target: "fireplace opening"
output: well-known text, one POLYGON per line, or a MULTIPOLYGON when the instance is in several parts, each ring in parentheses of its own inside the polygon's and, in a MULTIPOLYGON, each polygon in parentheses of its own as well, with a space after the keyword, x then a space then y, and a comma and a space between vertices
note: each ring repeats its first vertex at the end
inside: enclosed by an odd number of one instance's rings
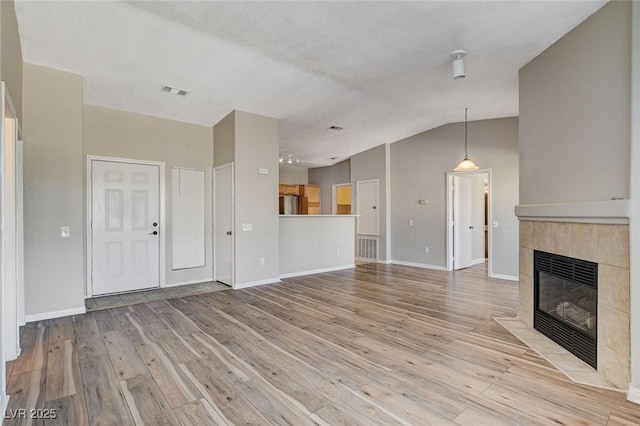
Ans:
POLYGON ((596 263, 539 251, 534 251, 534 293, 535 297, 534 328, 547 336, 593 367, 597 369, 597 287, 598 267, 596 263))

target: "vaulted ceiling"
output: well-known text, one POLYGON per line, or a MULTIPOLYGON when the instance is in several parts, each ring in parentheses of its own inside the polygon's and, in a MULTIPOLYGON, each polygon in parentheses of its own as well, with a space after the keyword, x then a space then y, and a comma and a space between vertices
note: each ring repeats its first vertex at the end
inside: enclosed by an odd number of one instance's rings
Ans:
POLYGON ((470 121, 518 115, 518 69, 601 7, 605 1, 535 1, 319 2, 95 1, 72 2, 16 0, 24 61, 84 75, 84 103, 211 126, 233 109, 237 109, 281 119, 281 153, 298 154, 306 165, 328 165, 379 144, 392 142, 449 122, 461 121, 468 106, 470 121), (466 48, 467 79, 452 81, 451 51, 466 48), (159 90, 164 84, 188 90, 188 97, 170 96, 159 90), (327 129, 333 125, 345 128, 340 131, 327 129))

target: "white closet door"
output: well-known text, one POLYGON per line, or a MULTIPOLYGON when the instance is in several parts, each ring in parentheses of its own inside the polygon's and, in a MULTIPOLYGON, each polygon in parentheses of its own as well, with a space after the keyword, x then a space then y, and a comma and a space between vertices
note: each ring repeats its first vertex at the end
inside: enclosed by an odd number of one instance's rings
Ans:
POLYGON ((202 267, 205 265, 205 170, 178 168, 172 168, 172 266, 173 270, 202 267))

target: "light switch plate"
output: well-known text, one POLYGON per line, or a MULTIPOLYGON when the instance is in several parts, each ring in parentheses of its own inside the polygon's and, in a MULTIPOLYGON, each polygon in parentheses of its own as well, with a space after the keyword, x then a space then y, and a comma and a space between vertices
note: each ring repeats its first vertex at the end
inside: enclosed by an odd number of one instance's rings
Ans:
POLYGON ((243 223, 242 226, 242 230, 245 231, 252 231, 252 223, 243 223))
POLYGON ((259 168, 258 171, 259 174, 262 175, 268 175, 269 173, 269 169, 267 168, 259 168))
POLYGON ((70 227, 66 226, 62 226, 64 227, 61 227, 61 237, 65 238, 69 238, 70 236, 70 227))

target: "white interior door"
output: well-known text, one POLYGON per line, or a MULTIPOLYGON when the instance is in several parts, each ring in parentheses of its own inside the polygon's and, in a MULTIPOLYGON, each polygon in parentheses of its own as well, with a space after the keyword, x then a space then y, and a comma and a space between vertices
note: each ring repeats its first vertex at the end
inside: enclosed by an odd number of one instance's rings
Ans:
POLYGON ((356 199, 358 219, 357 224, 357 234, 362 235, 370 235, 379 236, 379 192, 378 187, 379 183, 377 179, 375 180, 356 181, 356 199))
POLYGON ((159 179, 159 166, 153 165, 92 160, 92 228, 92 285, 93 295, 125 292, 156 287, 160 284, 160 272, 159 179))
POLYGON ((453 228, 454 236, 454 269, 456 270, 472 266, 472 238, 473 234, 472 215, 472 181, 470 177, 457 176, 453 176, 454 187, 453 192, 453 216, 454 224, 453 228))
POLYGON ((214 169, 214 237, 215 241, 214 256, 215 279, 218 281, 228 285, 233 285, 234 277, 233 271, 234 269, 233 243, 234 245, 233 224, 233 167, 231 163, 214 169))

